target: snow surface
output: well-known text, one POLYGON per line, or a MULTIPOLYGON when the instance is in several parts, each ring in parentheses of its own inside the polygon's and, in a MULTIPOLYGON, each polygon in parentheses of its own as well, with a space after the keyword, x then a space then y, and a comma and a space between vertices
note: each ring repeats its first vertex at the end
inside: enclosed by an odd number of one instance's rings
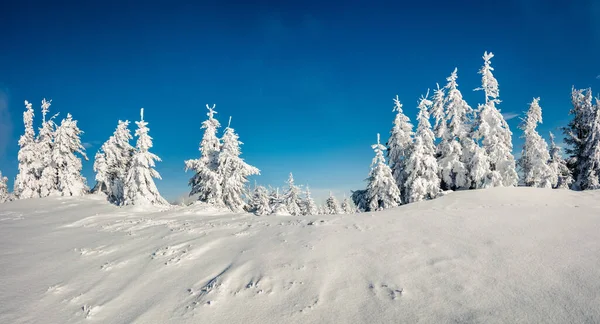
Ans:
POLYGON ((380 212, 351 215, 289 216, 261 216, 211 211, 201 206, 177 207, 167 211, 112 206, 97 195, 82 197, 57 197, 9 202, 0 206, 0 323, 392 323, 600 323, 600 191, 581 192, 528 188, 495 188, 452 193, 432 201, 424 201, 380 212))

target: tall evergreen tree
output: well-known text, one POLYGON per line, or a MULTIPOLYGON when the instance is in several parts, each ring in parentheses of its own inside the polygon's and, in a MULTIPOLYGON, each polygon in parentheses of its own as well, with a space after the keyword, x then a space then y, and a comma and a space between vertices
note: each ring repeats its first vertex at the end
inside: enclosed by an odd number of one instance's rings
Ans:
POLYGON ((470 146, 463 145, 468 134, 469 114, 473 111, 463 98, 456 81, 458 77, 456 67, 451 75, 447 78, 448 83, 445 87, 447 94, 444 101, 445 109, 445 125, 441 134, 441 139, 438 145, 437 152, 440 178, 442 182, 442 187, 449 190, 466 189, 470 188, 470 182, 468 178, 468 170, 465 161, 469 161, 474 152, 469 151, 470 146))
POLYGON ((294 178, 291 172, 287 181, 288 187, 283 197, 283 201, 289 213, 294 216, 302 214, 301 207, 300 188, 294 184, 294 178))
POLYGON ((368 179, 367 178, 368 184, 364 197, 367 209, 367 211, 375 211, 398 206, 402 201, 400 195, 400 191, 395 181, 390 168, 385 162, 384 151, 386 150, 385 146, 380 144, 380 137, 378 133, 377 138, 377 144, 371 145, 376 155, 372 162, 371 169, 368 179))
POLYGON ((219 205, 223 204, 223 199, 222 178, 218 171, 218 158, 221 147, 221 142, 217 135, 217 130, 221 125, 213 115, 217 113, 214 109, 215 105, 212 107, 206 106, 208 110, 207 116, 210 117, 202 123, 201 129, 204 129, 204 134, 200 146, 201 158, 195 159, 185 161, 186 171, 191 170, 195 172, 194 176, 190 179, 189 184, 192 188, 189 196, 197 194, 199 201, 208 203, 214 205, 219 205))
POLYGON ((490 172, 486 180, 486 186, 516 186, 518 182, 518 175, 516 171, 515 160, 512 154, 512 133, 500 111, 496 108, 496 104, 500 104, 498 83, 492 72, 494 69, 491 65, 491 60, 494 56, 493 53, 485 52, 483 58, 485 63, 478 73, 482 75, 482 87, 475 89, 484 91, 486 103, 480 106, 477 121, 477 138, 481 139, 482 147, 486 150, 490 165, 490 172))
POLYGON ((7 184, 8 178, 3 176, 1 170, 0 173, 0 203, 3 203, 10 200, 10 195, 8 191, 8 188, 7 184))
POLYGON ((342 214, 342 210, 337 200, 333 195, 330 191, 330 195, 326 201, 325 210, 325 214, 333 215, 337 215, 342 214))
POLYGON ((534 98, 530 105, 529 109, 520 127, 523 132, 524 143, 521 155, 518 163, 522 170, 524 183, 527 186, 531 187, 548 188, 552 188, 552 181, 555 176, 548 164, 550 157, 547 144, 543 138, 538 133, 536 129, 538 123, 542 123, 542 112, 539 103, 540 98, 534 98))
POLYGON ((255 215, 260 216, 271 214, 272 212, 269 202, 269 197, 268 192, 266 188, 262 186, 255 186, 250 202, 249 207, 250 212, 254 213, 255 215))
POLYGON ((445 101, 445 95, 444 88, 440 88, 438 83, 436 84, 437 88, 434 92, 433 101, 431 112, 431 116, 435 119, 434 129, 434 133, 436 138, 442 138, 446 132, 446 124, 445 101))
POLYGON ((144 119, 144 109, 141 107, 140 116, 140 121, 136 122, 137 128, 135 135, 137 138, 136 149, 132 159, 131 167, 128 172, 125 184, 125 196, 124 205, 168 205, 168 203, 159 193, 154 182, 153 178, 161 179, 160 174, 154 169, 155 165, 155 161, 161 161, 159 157, 148 151, 153 146, 152 139, 148 134, 149 131, 148 124, 144 119))
POLYGON ((367 200, 367 190, 356 190, 351 192, 351 198, 356 207, 357 211, 367 211, 368 209, 369 202, 367 200))
POLYGON ((550 157, 549 166, 552 172, 553 177, 552 182, 552 187, 556 189, 568 189, 574 181, 572 177, 571 170, 567 167, 567 163, 562 157, 561 150, 562 149, 555 144, 554 136, 550 131, 550 157))
POLYGON ((396 114, 393 127, 390 133, 390 137, 387 143, 387 150, 389 161, 389 165, 397 186, 399 187, 401 193, 401 197, 403 197, 405 193, 405 183, 406 179, 405 164, 409 154, 412 143, 413 131, 413 126, 410 121, 410 120, 403 112, 402 105, 397 95, 394 101, 395 106, 393 110, 396 114))
POLYGON ((593 108, 593 115, 590 116, 591 124, 586 138, 585 138, 583 154, 585 158, 578 162, 578 177, 576 183, 576 187, 582 190, 600 189, 600 101, 597 97, 596 104, 593 108))
POLYGON ((341 209, 342 213, 347 214, 353 214, 356 212, 356 208, 353 206, 352 205, 351 201, 345 195, 344 198, 341 204, 341 209))
POLYGON ((94 187, 90 192, 98 194, 100 193, 109 194, 109 188, 108 165, 106 159, 106 153, 100 148, 96 154, 94 158, 94 162, 93 169, 96 173, 95 178, 96 183, 94 187))
POLYGON ((58 171, 56 166, 52 159, 52 152, 53 150, 56 126, 54 122, 55 115, 48 119, 45 117, 48 113, 51 102, 43 98, 41 107, 42 109, 42 126, 39 131, 38 137, 36 143, 36 149, 41 159, 40 167, 37 171, 37 176, 39 180, 39 191, 40 197, 45 197, 59 194, 58 183, 58 171))
POLYGON ((20 138, 18 143, 20 148, 18 154, 18 173, 14 185, 14 193, 17 198, 22 199, 39 197, 38 170, 42 168, 40 156, 35 141, 35 131, 33 125, 34 110, 31 103, 25 101, 26 110, 23 114, 23 119, 25 128, 25 132, 20 138))
POLYGON ((223 142, 220 153, 218 156, 218 168, 217 172, 221 175, 222 181, 223 203, 231 210, 235 212, 243 211, 246 207, 245 198, 247 190, 246 185, 249 176, 261 174, 258 169, 248 164, 240 157, 241 153, 240 145, 243 144, 234 130, 229 124, 223 136, 223 142))
POLYGON ((302 204, 302 214, 305 215, 317 215, 320 213, 319 212, 318 208, 313 199, 311 193, 309 186, 307 184, 304 194, 304 198, 302 204))
POLYGON ((74 154, 78 153, 87 160, 84 147, 81 142, 80 136, 83 132, 77 127, 77 121, 73 120, 71 115, 67 114, 67 118, 62 120, 61 125, 57 128, 52 153, 52 160, 57 170, 58 186, 58 190, 62 196, 81 196, 85 194, 88 189, 85 183, 85 178, 81 175, 82 165, 81 159, 74 154))
POLYGON ((407 175, 406 187, 407 193, 406 198, 408 203, 416 202, 426 199, 433 199, 440 193, 440 180, 438 176, 438 167, 435 154, 434 134, 429 121, 429 110, 433 102, 427 99, 427 95, 421 98, 418 106, 419 112, 417 118, 418 124, 413 146, 406 165, 407 175))

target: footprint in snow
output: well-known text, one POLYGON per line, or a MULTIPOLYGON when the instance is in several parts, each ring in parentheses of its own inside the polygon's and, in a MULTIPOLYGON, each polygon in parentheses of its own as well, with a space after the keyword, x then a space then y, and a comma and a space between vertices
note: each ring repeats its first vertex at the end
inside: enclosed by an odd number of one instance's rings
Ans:
POLYGON ((377 284, 371 283, 368 288, 377 296, 381 298, 386 298, 390 300, 396 300, 401 297, 404 293, 404 289, 395 285, 381 284, 377 284))

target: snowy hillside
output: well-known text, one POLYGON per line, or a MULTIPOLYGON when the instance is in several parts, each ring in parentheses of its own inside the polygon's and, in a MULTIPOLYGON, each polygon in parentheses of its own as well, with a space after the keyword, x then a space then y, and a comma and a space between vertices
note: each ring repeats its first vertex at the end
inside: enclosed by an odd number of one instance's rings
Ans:
POLYGON ((142 212, 131 207, 117 208, 96 196, 19 200, 0 205, 0 323, 348 323, 600 323, 600 193, 526 188, 496 188, 454 193, 435 200, 416 203, 376 213, 335 216, 255 216, 248 214, 225 214, 180 207, 167 211, 142 212))

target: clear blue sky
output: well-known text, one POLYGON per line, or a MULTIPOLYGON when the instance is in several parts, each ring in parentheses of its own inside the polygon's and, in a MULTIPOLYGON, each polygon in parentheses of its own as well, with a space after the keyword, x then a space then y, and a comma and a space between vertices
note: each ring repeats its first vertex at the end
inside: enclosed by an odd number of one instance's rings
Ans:
MULTIPOLYGON (((544 120, 540 130, 544 135, 567 123, 571 86, 600 88, 600 0, 526 1, 342 1, 216 1, 182 4, 177 1, 136 2, 92 1, 41 3, 18 1, 4 2, 0 15, 0 170, 12 180, 17 172, 17 139, 23 131, 22 117, 24 99, 38 104, 44 96, 53 100, 51 112, 71 113, 85 132, 83 138, 92 159, 99 146, 111 135, 119 119, 137 120, 140 106, 145 108, 155 151, 164 161, 156 167, 165 179, 156 183, 165 197, 172 199, 188 191, 183 160, 199 156, 198 144, 201 139, 200 123, 205 119, 205 103, 215 103, 222 125, 233 115, 233 125, 244 143, 243 158, 263 171, 256 179, 261 184, 283 185, 291 170, 299 183, 309 183, 320 196, 329 189, 340 192, 363 188, 373 154, 370 147, 379 131, 386 138, 393 122, 392 99, 398 93, 411 120, 415 119, 417 98, 448 76, 455 66, 459 69, 459 86, 471 107, 483 101, 482 94, 471 90, 479 85, 478 70, 484 50, 496 53, 493 63, 500 86, 502 112, 514 116, 526 109, 533 96, 540 96, 544 120)), ((520 150, 518 118, 509 119, 516 151, 520 150)), ((93 182, 92 161, 84 162, 84 174, 92 186, 93 182)))

